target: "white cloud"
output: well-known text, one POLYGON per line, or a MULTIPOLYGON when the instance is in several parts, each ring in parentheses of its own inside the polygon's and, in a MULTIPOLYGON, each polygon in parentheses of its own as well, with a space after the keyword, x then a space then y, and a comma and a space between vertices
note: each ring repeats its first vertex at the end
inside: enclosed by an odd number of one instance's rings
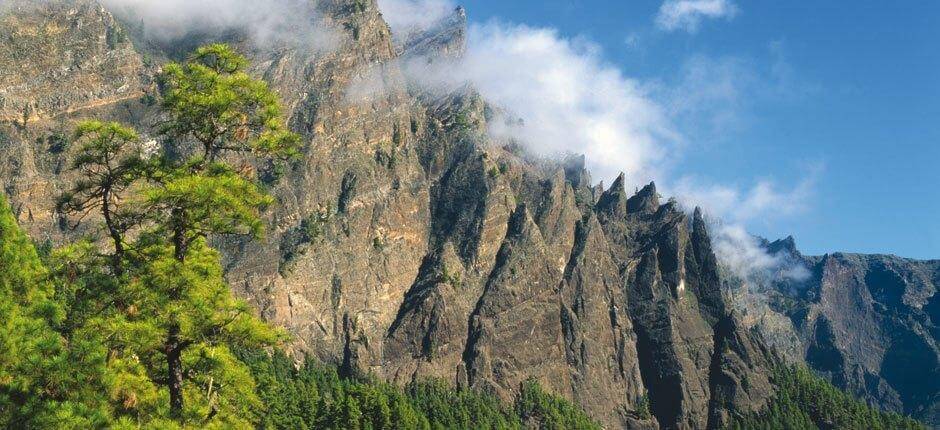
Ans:
POLYGON ((146 34, 158 40, 171 41, 193 32, 211 33, 234 30, 246 31, 253 43, 265 45, 275 43, 289 43, 316 50, 327 49, 335 43, 337 34, 322 21, 314 10, 314 3, 306 0, 101 0, 104 5, 116 15, 126 17, 131 23, 141 23, 146 34))
POLYGON ((670 190, 682 204, 692 208, 697 206, 705 208, 710 215, 730 222, 743 223, 755 220, 767 221, 801 214, 807 210, 818 178, 822 170, 820 166, 813 166, 796 185, 789 189, 782 189, 772 180, 761 180, 744 192, 739 188, 709 182, 700 178, 681 177, 670 190))
POLYGON ((704 19, 716 19, 720 18, 731 19, 738 13, 738 8, 729 0, 667 0, 661 5, 656 18, 656 25, 661 29, 667 31, 683 30, 689 32, 696 32, 704 19))
POLYGON ((495 23, 470 26, 467 51, 461 59, 436 61, 430 64, 422 58, 406 64, 407 75, 429 87, 441 91, 449 91, 469 83, 489 102, 523 121, 492 121, 491 131, 495 136, 520 140, 539 154, 585 153, 594 174, 605 179, 625 170, 636 184, 655 177, 671 143, 679 140, 666 114, 641 83, 622 74, 620 70, 602 60, 599 48, 592 44, 564 39, 555 30, 495 23))
POLYGON ((427 28, 451 14, 457 6, 449 0, 378 0, 379 6, 383 16, 393 32, 400 34, 406 34, 412 31, 427 28))
POLYGON ((768 281, 779 280, 803 281, 810 277, 810 270, 800 261, 796 260, 791 256, 782 252, 772 254, 767 250, 759 239, 747 232, 741 224, 724 224, 720 222, 712 222, 709 229, 715 253, 724 266, 741 279, 746 281, 752 288, 749 294, 758 294, 759 289, 769 287, 768 281))
POLYGON ((701 55, 694 55, 685 60, 679 71, 677 80, 661 87, 661 98, 673 117, 677 119, 684 132, 692 134, 701 139, 705 136, 726 135, 740 129, 745 120, 747 104, 759 97, 768 80, 761 79, 761 73, 751 62, 735 57, 723 57, 717 58, 701 55))
POLYGON ((736 273, 745 277, 750 274, 770 270, 779 265, 779 258, 768 253, 760 244, 757 238, 751 235, 740 225, 726 225, 716 224, 711 227, 715 251, 725 265, 736 273))
POLYGON ((782 254, 771 255, 761 244, 758 239, 747 232, 744 225, 757 221, 769 223, 776 219, 798 215, 808 210, 817 179, 822 170, 822 166, 812 166, 799 183, 790 189, 782 190, 772 182, 767 180, 760 181, 744 193, 740 189, 685 177, 680 179, 672 190, 680 203, 687 208, 701 207, 712 221, 710 230, 716 254, 721 262, 741 278, 757 282, 758 278, 774 277, 782 279, 802 280, 809 276, 808 270, 799 263, 782 254))

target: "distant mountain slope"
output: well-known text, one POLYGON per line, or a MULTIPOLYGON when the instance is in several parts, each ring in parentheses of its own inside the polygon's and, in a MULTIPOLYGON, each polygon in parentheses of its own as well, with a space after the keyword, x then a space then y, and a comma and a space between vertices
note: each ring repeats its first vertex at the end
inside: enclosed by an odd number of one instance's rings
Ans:
POLYGON ((936 426, 940 425, 940 296, 940 261, 919 261, 887 255, 831 254, 819 257, 802 256, 797 250, 792 238, 766 244, 771 252, 779 252, 809 267, 812 275, 805 281, 774 282, 769 290, 761 290, 768 295, 771 310, 789 318, 800 345, 798 355, 837 386, 885 409, 910 414, 936 426))

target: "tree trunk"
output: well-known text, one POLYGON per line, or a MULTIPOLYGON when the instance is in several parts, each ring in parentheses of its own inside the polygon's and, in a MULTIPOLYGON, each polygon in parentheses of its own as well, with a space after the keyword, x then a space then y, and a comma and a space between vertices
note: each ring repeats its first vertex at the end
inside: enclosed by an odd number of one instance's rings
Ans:
POLYGON ((111 192, 109 188, 105 188, 102 204, 102 210, 108 231, 113 243, 115 250, 112 260, 112 269, 115 275, 120 276, 123 274, 123 258, 124 252, 123 239, 119 230, 113 221, 110 205, 111 192))
POLYGON ((181 355, 182 351, 181 342, 179 338, 179 328, 176 323, 170 327, 166 344, 166 357, 168 369, 168 387, 170 395, 170 407, 172 416, 178 418, 182 417, 183 405, 183 395, 182 391, 183 379, 183 373, 181 355))
MULTIPOLYGON (((181 338, 179 323, 174 320, 169 327, 167 341, 165 346, 168 369, 167 383, 170 394, 170 402, 171 414, 177 418, 182 418, 183 404, 184 400, 182 391, 183 377, 183 372, 181 356, 182 352, 185 347, 181 338)), ((178 209, 174 209, 171 215, 174 226, 173 242, 174 246, 174 256, 178 262, 185 263, 186 253, 186 247, 184 231, 181 227, 181 214, 178 209)), ((181 292, 173 290, 169 292, 171 300, 179 300, 181 292)))

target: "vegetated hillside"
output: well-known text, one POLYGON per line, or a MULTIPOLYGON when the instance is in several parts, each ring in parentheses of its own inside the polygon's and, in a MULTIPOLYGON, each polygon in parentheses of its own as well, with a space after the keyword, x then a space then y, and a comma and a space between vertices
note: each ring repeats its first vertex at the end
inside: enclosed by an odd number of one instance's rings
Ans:
MULTIPOLYGON (((139 396, 149 392, 141 375, 129 374, 119 358, 124 351, 106 350, 107 340, 82 332, 82 323, 64 319, 70 317, 95 318, 78 309, 88 299, 79 297, 105 285, 82 284, 77 279, 74 285, 53 280, 29 238, 19 229, 4 197, 0 196, 0 315, 5 323, 0 328, 0 424, 5 428, 176 428, 165 408, 155 414, 143 413, 143 404, 153 400, 139 396)), ((227 382, 241 383, 257 396, 255 405, 246 404, 239 420, 211 421, 212 413, 202 424, 227 428, 330 429, 371 429, 515 428, 532 427, 578 429, 597 429, 601 427, 576 406, 563 399, 545 392, 533 380, 525 383, 513 406, 494 396, 453 388, 441 381, 415 381, 404 390, 375 380, 340 378, 336 368, 307 360, 299 367, 280 350, 241 352, 239 358, 251 372, 237 381, 218 380, 216 390, 228 390, 227 382)), ((166 400, 166 392, 150 393, 159 402, 166 400)), ((69 270, 93 272, 107 268, 75 268, 69 270)), ((99 311, 107 305, 104 299, 93 303, 99 311)), ((99 262, 106 267, 108 259, 99 262)))
POLYGON ((340 377, 335 367, 328 367, 306 360, 299 367, 282 353, 271 355, 262 351, 244 353, 244 360, 252 367, 262 399, 267 406, 267 410, 260 418, 261 427, 287 429, 324 428, 339 429, 362 428, 387 429, 517 429, 533 427, 560 429, 600 429, 599 425, 578 408, 558 397, 545 393, 535 382, 529 381, 522 386, 520 394, 513 404, 504 403, 495 396, 464 389, 455 389, 448 382, 439 380, 415 381, 402 388, 370 379, 352 379, 340 377))
MULTIPOLYGON (((401 385, 436 377, 456 386, 489 392, 508 402, 518 397, 525 383, 534 379, 544 390, 572 400, 607 427, 719 428, 736 416, 762 411, 775 393, 770 378, 775 355, 743 325, 722 291, 722 278, 702 216, 683 213, 674 202, 661 202, 654 185, 629 194, 621 177, 606 189, 594 186, 582 159, 542 160, 528 155, 517 143, 495 140, 486 133, 493 109, 470 88, 446 95, 430 94, 410 85, 394 60, 407 55, 461 55, 465 21, 462 11, 429 33, 393 38, 373 0, 322 0, 315 7, 340 36, 334 49, 316 53, 291 45, 259 48, 236 33, 224 37, 249 56, 254 74, 263 78, 279 93, 290 127, 304 139, 300 159, 286 166, 235 159, 244 171, 253 171, 277 200, 266 216, 267 233, 261 242, 233 237, 215 242, 224 250, 226 277, 236 293, 252 302, 267 321, 286 328, 293 336, 292 350, 339 366, 344 375, 371 374, 401 385), (382 78, 381 89, 367 94, 349 90, 375 74, 382 78)), ((36 240, 60 243, 75 234, 54 208, 53 198, 73 179, 67 171, 71 131, 77 118, 117 119, 138 126, 146 143, 158 119, 155 72, 165 60, 186 50, 148 42, 91 0, 53 0, 39 4, 15 1, 2 18, 9 35, 0 42, 0 108, 9 113, 0 127, 0 177, 18 220, 36 240), (60 64, 55 79, 46 78, 50 60, 60 64), (97 74, 96 66, 126 64, 97 74)), ((212 37, 180 41, 180 46, 196 46, 212 37)))
POLYGON ((924 428, 922 424, 901 414, 880 412, 875 408, 859 401, 836 388, 804 367, 777 368, 772 379, 777 391, 768 408, 758 413, 743 417, 736 417, 729 428, 734 429, 916 429, 924 428))

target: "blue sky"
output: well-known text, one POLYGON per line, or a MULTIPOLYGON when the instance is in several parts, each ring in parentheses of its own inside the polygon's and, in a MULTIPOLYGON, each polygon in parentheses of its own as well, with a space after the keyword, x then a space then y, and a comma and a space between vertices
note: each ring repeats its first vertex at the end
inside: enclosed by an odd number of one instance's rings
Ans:
POLYGON ((763 180, 783 189, 799 188, 800 208, 776 215, 772 209, 742 220, 750 232, 773 238, 793 234, 804 253, 817 254, 836 251, 895 254, 915 258, 940 258, 940 28, 940 1, 907 1, 902 8, 891 2, 862 1, 798 2, 755 2, 711 0, 733 9, 701 15, 696 26, 684 21, 670 27, 656 20, 663 1, 541 0, 462 0, 472 23, 496 21, 557 30, 559 38, 596 45, 600 59, 673 101, 686 99, 691 103, 674 116, 675 128, 682 133, 682 150, 671 157, 672 169, 696 181, 746 189, 763 180), (695 94, 711 87, 705 96, 695 94))

